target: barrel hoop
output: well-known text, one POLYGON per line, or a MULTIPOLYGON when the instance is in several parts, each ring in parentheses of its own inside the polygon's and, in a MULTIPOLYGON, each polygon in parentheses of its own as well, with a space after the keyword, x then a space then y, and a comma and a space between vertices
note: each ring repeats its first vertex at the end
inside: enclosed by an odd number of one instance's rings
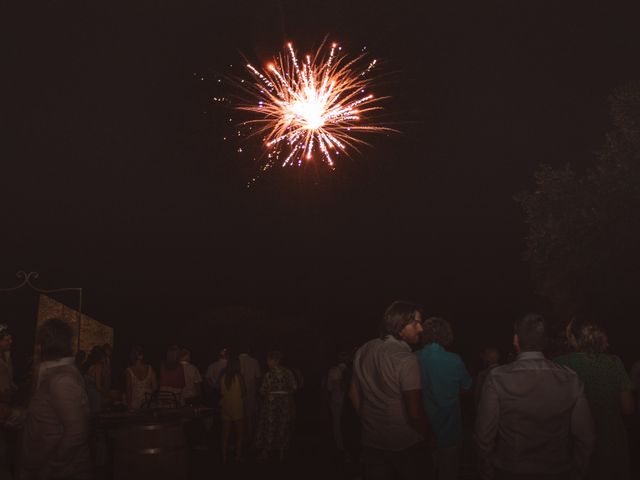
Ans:
POLYGON ((165 423, 146 425, 136 425, 126 426, 121 429, 123 430, 141 430, 150 431, 155 430, 168 429, 168 427, 177 427, 185 422, 174 422, 170 423, 165 423))
POLYGON ((166 453, 179 451, 183 451, 187 448, 185 445, 170 448, 166 447, 155 448, 137 449, 129 449, 120 447, 115 449, 119 452, 124 452, 138 454, 151 455, 155 455, 161 453, 166 453))

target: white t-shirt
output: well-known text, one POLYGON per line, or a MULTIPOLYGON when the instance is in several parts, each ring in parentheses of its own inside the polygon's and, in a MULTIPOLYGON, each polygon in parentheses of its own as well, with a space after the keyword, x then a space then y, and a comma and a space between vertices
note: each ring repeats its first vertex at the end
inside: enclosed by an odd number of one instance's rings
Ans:
POLYGON ((424 440, 420 434, 408 424, 408 416, 404 402, 403 391, 421 390, 421 378, 418 360, 407 343, 388 335, 384 340, 374 339, 362 346, 356 353, 354 360, 353 381, 359 392, 361 406, 360 411, 363 445, 381 450, 398 451, 408 448, 424 440))
POLYGON ((222 371, 226 368, 227 362, 227 358, 221 358, 209 365, 205 374, 205 378, 210 382, 209 384, 215 388, 217 388, 218 379, 222 371))
POLYGON ((188 399, 196 397, 199 395, 199 390, 198 385, 202 382, 202 378, 198 368, 194 365, 188 362, 181 362, 184 370, 185 386, 182 392, 182 399, 188 399))

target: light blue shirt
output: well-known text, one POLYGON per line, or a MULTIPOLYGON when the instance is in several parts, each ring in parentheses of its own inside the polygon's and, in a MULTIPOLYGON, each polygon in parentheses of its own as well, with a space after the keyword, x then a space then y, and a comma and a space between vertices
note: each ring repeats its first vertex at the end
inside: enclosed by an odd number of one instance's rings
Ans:
POLYGON ((447 352, 439 343, 431 343, 416 352, 420 366, 422 382, 424 407, 432 428, 436 436, 439 447, 448 447, 461 444, 463 437, 463 432, 459 398, 461 390, 469 390, 473 382, 460 356, 451 352, 447 352))

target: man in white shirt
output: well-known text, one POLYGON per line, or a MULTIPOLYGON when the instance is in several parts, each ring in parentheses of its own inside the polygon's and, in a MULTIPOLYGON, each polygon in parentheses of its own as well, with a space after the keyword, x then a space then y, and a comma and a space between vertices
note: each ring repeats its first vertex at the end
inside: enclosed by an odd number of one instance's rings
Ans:
POLYGON ((209 365, 205 373, 205 380, 208 388, 214 391, 216 391, 218 387, 218 382, 221 372, 226 368, 228 355, 228 351, 225 347, 220 351, 218 359, 209 365))
POLYGON ((513 342, 518 355, 515 361, 492 369, 488 372, 480 398, 476 420, 476 440, 482 480, 534 478, 541 480, 583 479, 596 441, 590 409, 583 390, 583 385, 575 372, 546 359, 542 352, 546 345, 545 321, 540 315, 529 314, 516 322, 513 342))
POLYGON ((25 480, 56 479, 90 480, 93 476, 89 445, 90 427, 89 423, 90 409, 83 378, 76 367, 72 348, 73 330, 64 320, 54 318, 44 322, 37 332, 37 343, 42 361, 39 366, 35 390, 29 404, 24 432, 20 478, 25 480))
POLYGON ((422 316, 420 306, 407 302, 395 302, 385 311, 380 337, 368 342, 357 351, 354 359, 353 376, 349 392, 350 397, 361 421, 363 450, 362 457, 366 479, 385 480, 399 477, 403 480, 416 480, 424 477, 431 469, 425 462, 430 458, 426 441, 433 442, 433 436, 424 412, 422 398, 421 372, 417 358, 412 352, 410 345, 419 344, 422 328, 422 316))

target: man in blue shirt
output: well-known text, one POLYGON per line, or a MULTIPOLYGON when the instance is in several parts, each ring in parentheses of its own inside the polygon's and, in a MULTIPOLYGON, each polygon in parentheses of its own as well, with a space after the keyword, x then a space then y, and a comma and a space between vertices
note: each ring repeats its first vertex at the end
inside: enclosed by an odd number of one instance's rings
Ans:
POLYGON ((424 408, 437 439, 437 448, 435 456, 437 480, 457 479, 461 459, 463 435, 463 431, 459 397, 461 391, 470 391, 472 380, 460 356, 445 349, 453 343, 453 331, 448 321, 440 318, 432 317, 423 322, 423 335, 424 347, 416 353, 420 364, 422 383, 424 408))

